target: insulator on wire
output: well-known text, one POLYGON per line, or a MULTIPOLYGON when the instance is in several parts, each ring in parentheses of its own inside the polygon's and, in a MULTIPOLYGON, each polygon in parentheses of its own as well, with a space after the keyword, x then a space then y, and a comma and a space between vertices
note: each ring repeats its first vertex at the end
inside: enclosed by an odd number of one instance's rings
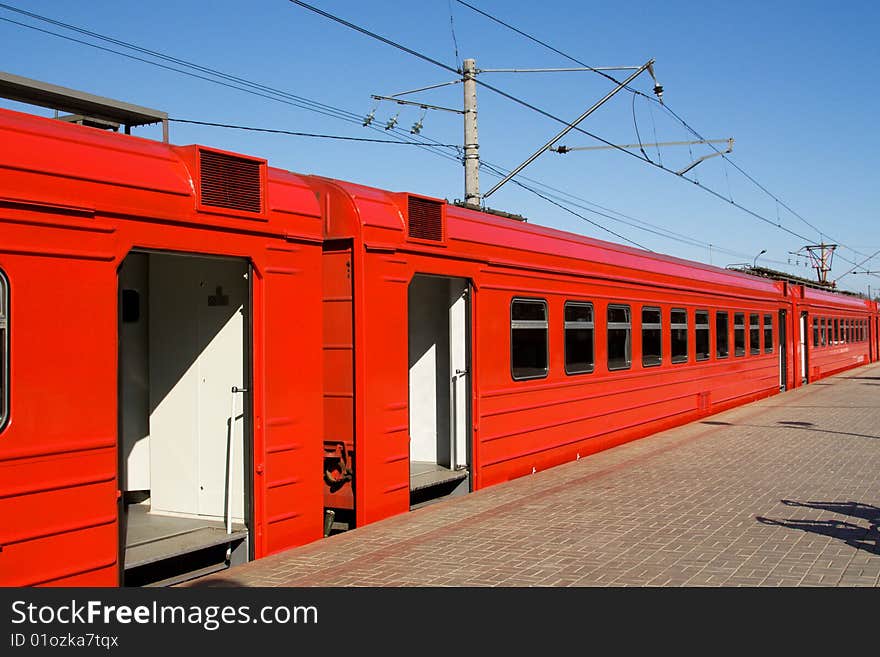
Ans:
POLYGON ((392 129, 397 125, 399 113, 393 116, 393 117, 389 119, 384 129, 387 131, 392 129))
POLYGON ((363 127, 366 127, 370 125, 373 121, 375 117, 376 108, 375 110, 375 108, 370 111, 370 113, 364 118, 363 123, 363 127))
POLYGON ((423 121, 426 115, 428 107, 422 105, 422 112, 417 121, 413 125, 411 130, 411 134, 419 134, 423 126, 423 121))
POLYGON ((663 102, 663 90, 664 92, 663 86, 659 84, 655 84, 653 91, 657 97, 659 102, 662 104, 663 102))

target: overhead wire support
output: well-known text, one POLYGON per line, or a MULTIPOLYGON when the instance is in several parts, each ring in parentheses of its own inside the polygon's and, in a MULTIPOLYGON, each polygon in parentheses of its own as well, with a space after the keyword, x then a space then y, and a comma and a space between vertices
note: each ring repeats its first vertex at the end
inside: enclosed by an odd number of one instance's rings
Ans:
POLYGON ((424 91, 462 83, 462 79, 457 79, 451 81, 445 82, 405 91, 390 95, 388 98, 395 99, 400 96, 407 95, 424 91))
POLYGON ((703 139, 688 141, 675 141, 635 144, 620 144, 611 146, 605 145, 583 146, 568 147, 563 145, 549 150, 562 154, 574 151, 603 150, 618 149, 637 149, 644 146, 659 146, 663 147, 668 146, 696 145, 714 143, 727 143, 731 151, 734 141, 733 137, 724 139, 717 139, 707 140, 703 139))
POLYGON ((590 107, 576 119, 570 123, 506 176, 487 192, 483 195, 483 199, 487 198, 508 181, 530 164, 555 143, 569 132, 574 129, 585 119, 598 109, 643 72, 653 65, 655 60, 651 59, 636 70, 627 78, 590 107))
MULTIPOLYGON (((581 66, 588 66, 584 62, 536 37, 463 0, 456 0, 457 3, 531 41, 581 66)), ((771 192, 731 159, 724 157, 723 159, 728 162, 746 178, 802 222, 817 232, 821 238, 830 237, 771 192)), ((704 139, 701 134, 688 124, 684 119, 665 103, 661 103, 666 111, 698 139, 704 139)), ((656 100, 638 90, 627 87, 628 91, 652 101, 656 100)), ((611 81, 618 83, 617 79, 596 67, 596 72, 611 81)), ((840 245, 861 256, 866 255, 845 245, 840 245)), ((712 191, 695 181, 691 181, 707 191, 712 191)), ((851 264, 855 262, 839 256, 851 264)), ((781 228, 781 224, 777 222, 777 226, 781 228)))
MULTIPOLYGON (((290 2, 391 46, 450 72, 457 73, 462 72, 439 61, 331 14, 299 0, 289 0, 290 2)), ((694 184, 706 192, 754 217, 798 238, 806 240, 803 236, 778 222, 774 222, 760 214, 702 184, 695 180, 681 176, 677 176, 694 184)), ((478 79, 476 83, 511 101, 564 125, 570 125, 565 120, 526 101, 478 79)), ((464 5, 533 41, 583 66, 584 63, 514 27, 484 12, 461 0, 455 0, 460 4, 464 5)), ((793 214, 812 227, 805 219, 752 178, 735 163, 730 161, 734 167, 770 196, 793 214)), ((573 128, 609 146, 614 147, 612 143, 605 139, 580 127, 573 128)), ((670 113, 698 138, 704 138, 668 107, 670 113)), ((655 80, 654 92, 659 103, 663 89, 655 80)), ((676 172, 659 164, 648 161, 648 163, 675 176, 676 172)), ((620 85, 617 79, 602 71, 596 72, 620 85)), ((628 91, 650 98, 650 96, 624 85, 628 91)), ((641 157, 624 149, 617 149, 644 162, 641 157)), ((855 261, 842 258, 851 264, 855 261)))
POLYGON ((567 67, 559 68, 500 68, 488 69, 482 68, 478 69, 477 73, 533 73, 556 72, 572 72, 587 71, 592 72, 612 70, 614 71, 633 70, 641 68, 637 66, 605 66, 603 67, 567 67))
POLYGON ((403 105, 410 105, 419 107, 425 109, 429 109, 440 110, 460 114, 466 113, 462 110, 461 110, 428 104, 426 103, 406 100, 397 98, 393 96, 372 95, 371 97, 376 100, 382 100, 391 101, 403 105))
MULTIPOLYGON (((659 152, 659 147, 693 145, 716 143, 727 143, 727 149, 723 153, 729 153, 733 151, 734 138, 727 139, 676 141, 630 144, 618 144, 611 146, 602 145, 594 146, 570 147, 562 145, 548 149, 561 155, 574 151, 605 150, 612 149, 641 150, 645 154, 644 147, 657 147, 659 152)), ((722 153, 714 152, 698 158, 685 167, 675 172, 678 176, 682 176, 704 161, 722 154, 722 153)))
MULTIPOLYGON (((371 143, 380 143, 401 145, 420 146, 425 145, 420 142, 408 140, 393 140, 314 133, 302 132, 279 129, 266 128, 213 122, 168 117, 167 121, 172 122, 247 131, 314 138, 371 143)), ((435 146, 451 148, 456 148, 458 145, 437 143, 435 146)))

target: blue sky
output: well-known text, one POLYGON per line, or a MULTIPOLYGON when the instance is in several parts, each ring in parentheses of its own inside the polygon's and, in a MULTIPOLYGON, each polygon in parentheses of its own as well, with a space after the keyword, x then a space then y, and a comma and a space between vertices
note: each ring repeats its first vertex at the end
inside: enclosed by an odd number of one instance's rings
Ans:
MULTIPOLYGON (((800 216, 791 213, 719 157, 705 161, 688 174, 725 198, 716 198, 691 183, 615 150, 544 154, 524 172, 526 184, 565 200, 565 207, 649 249, 720 266, 750 261, 765 248, 757 263, 812 278, 805 257, 790 255, 808 243, 838 242, 831 279, 840 276, 880 248, 880 226, 875 199, 880 186, 875 161, 880 139, 877 135, 880 3, 857 1, 835 6, 828 2, 637 2, 629 4, 582 2, 511 3, 494 0, 468 0, 471 4, 593 66, 640 65, 651 57, 668 106, 705 138, 735 138, 731 160, 800 216), (792 235, 733 206, 729 199, 799 235, 792 235), (652 232, 633 228, 634 219, 650 223, 652 232)), ((78 4, 46 0, 12 0, 7 4, 363 116, 375 107, 378 130, 214 84, 13 24, 10 20, 136 54, 0 7, 1 70, 167 111, 172 117, 286 130, 385 139, 406 137, 380 129, 399 110, 399 127, 408 129, 423 112, 371 100, 371 94, 385 95, 455 79, 455 75, 282 0, 142 2, 98 0, 78 4)), ((454 200, 463 197, 463 169, 457 161, 414 146, 356 143, 171 124, 172 142, 204 144, 265 157, 273 166, 454 200)), ((451 0, 425 0, 421 2, 314 0, 313 4, 455 68, 457 63, 450 21, 451 13, 460 58, 473 57, 480 68, 567 67, 573 63, 451 0)), ((478 91, 480 151, 486 161, 510 170, 561 129, 558 124, 480 87, 478 91)), ((594 72, 536 74, 481 73, 482 80, 562 118, 572 120, 613 86, 594 72)), ((581 126, 616 144, 642 142, 690 139, 684 126, 655 104, 622 91, 581 126)), ((529 221, 613 241, 623 240, 509 182, 487 201, 488 206, 528 216, 529 221)), ((460 144, 462 133, 460 116, 431 110, 424 118, 422 135, 443 144, 460 144)), ((650 158, 676 170, 710 150, 694 147, 645 148, 650 158)), ((430 104, 461 107, 461 84, 412 96, 430 104)), ((880 289, 880 274, 843 275, 839 287, 863 292, 880 289)), ((560 142, 573 147, 598 144, 586 135, 571 133, 560 142)), ((632 86, 651 95, 651 78, 644 74, 632 86)), ((880 271, 880 254, 859 270, 880 271)), ((487 191, 498 179, 483 171, 482 188, 487 191)), ((135 131, 137 135, 157 137, 156 127, 135 131)))

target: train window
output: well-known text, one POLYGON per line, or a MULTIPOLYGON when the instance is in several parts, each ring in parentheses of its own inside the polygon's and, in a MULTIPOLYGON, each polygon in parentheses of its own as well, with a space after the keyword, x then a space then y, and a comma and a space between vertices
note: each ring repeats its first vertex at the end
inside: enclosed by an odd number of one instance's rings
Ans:
POLYGON ((709 315, 708 311, 698 310, 695 313, 695 356, 698 361, 710 359, 710 338, 709 315))
POLYGON ((827 321, 825 317, 821 317, 820 320, 820 346, 826 346, 827 342, 827 321))
POLYGON ((833 344, 838 344, 840 339, 840 335, 839 318, 833 318, 833 344))
POLYGON ((734 313, 734 350, 735 356, 741 356, 745 355, 745 318, 744 313, 734 313))
POLYGON ((718 311, 715 316, 716 320, 716 358, 727 358, 729 354, 729 327, 728 312, 718 311))
POLYGON ((672 309, 670 315, 671 319, 670 323, 671 333, 671 355, 673 363, 679 363, 686 362, 688 357, 688 322, 687 311, 684 309, 672 309))
POLYGON ((752 356, 760 353, 760 335, 759 314, 750 314, 749 319, 749 351, 752 356))
POLYGON ((548 369, 548 331, 547 304, 545 300, 529 299, 513 299, 511 306, 511 372, 515 380, 547 377, 548 369))
POLYGON ((623 305, 609 305, 607 312, 608 324, 607 322, 608 340, 607 350, 608 360, 608 370, 628 369, 631 365, 631 330, 630 307, 623 305))
POLYGON ((772 315, 766 313, 763 318, 764 348, 764 353, 772 353, 774 349, 773 346, 773 330, 772 315))
POLYGON ((567 374, 576 374, 592 372, 594 368, 594 320, 592 304, 588 303, 566 302, 564 309, 564 332, 565 370, 567 374))
POLYGON ((662 314, 660 308, 650 307, 642 307, 642 364, 646 367, 660 365, 662 361, 662 314))
POLYGON ((8 283, 4 273, 0 270, 0 431, 5 426, 8 415, 9 383, 8 354, 9 350, 8 335, 8 283))
POLYGON ((819 347, 819 319, 814 316, 812 323, 812 332, 813 338, 812 337, 813 347, 819 347))

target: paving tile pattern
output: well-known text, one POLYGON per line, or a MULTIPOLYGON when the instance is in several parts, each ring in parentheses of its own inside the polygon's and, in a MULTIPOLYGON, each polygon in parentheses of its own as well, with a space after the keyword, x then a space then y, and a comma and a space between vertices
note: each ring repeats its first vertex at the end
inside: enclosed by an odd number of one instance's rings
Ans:
POLYGON ((191 582, 199 586, 579 586, 763 586, 878 587, 880 576, 880 365, 870 365, 761 401, 510 482, 436 504, 191 582))

